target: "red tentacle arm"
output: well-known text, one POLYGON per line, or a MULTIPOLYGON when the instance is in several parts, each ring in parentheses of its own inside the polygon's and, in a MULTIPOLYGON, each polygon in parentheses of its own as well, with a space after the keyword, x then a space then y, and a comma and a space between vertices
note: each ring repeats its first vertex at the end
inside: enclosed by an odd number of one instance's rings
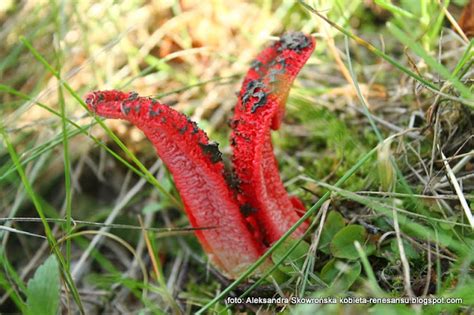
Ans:
POLYGON ((103 117, 127 120, 142 130, 147 137, 153 144, 157 152, 173 176, 178 191, 182 199, 191 224, 194 228, 210 228, 202 230, 196 230, 196 236, 214 264, 230 277, 236 277, 262 254, 263 246, 257 241, 248 228, 248 224, 241 213, 233 192, 228 186, 223 175, 224 167, 217 143, 210 143, 206 134, 184 115, 150 98, 140 97, 135 92, 127 93, 116 91, 91 92, 86 98, 86 103, 91 111, 103 117))
MULTIPOLYGON (((270 130, 279 128, 285 109, 285 104, 292 83, 297 75, 308 59, 315 47, 315 41, 309 36, 297 32, 284 34, 280 40, 262 51, 253 63, 244 80, 231 124, 232 129, 231 140, 234 154, 233 159, 234 172, 240 183, 240 190, 239 201, 242 207, 253 209, 248 215, 247 219, 257 221, 262 231, 265 243, 269 245, 278 240, 300 217, 295 208, 298 204, 293 197, 288 195, 279 176, 278 165, 273 153, 270 130)), ((307 228, 307 224, 302 224, 292 236, 301 236, 307 228)))

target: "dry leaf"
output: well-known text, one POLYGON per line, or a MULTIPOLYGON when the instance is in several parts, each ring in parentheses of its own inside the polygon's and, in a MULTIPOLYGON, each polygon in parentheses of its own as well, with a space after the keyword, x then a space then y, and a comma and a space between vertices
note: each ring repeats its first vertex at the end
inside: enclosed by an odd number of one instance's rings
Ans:
POLYGON ((461 17, 458 23, 461 28, 465 34, 465 35, 469 37, 473 37, 474 35, 474 0, 470 0, 468 4, 464 7, 461 17))

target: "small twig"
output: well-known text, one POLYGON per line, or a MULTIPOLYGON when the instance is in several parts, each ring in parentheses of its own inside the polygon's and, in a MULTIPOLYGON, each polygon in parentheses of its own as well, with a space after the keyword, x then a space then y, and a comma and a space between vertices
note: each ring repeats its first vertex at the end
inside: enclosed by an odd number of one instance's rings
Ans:
MULTIPOLYGON (((441 199, 452 200, 456 200, 459 198, 455 195, 433 195, 411 194, 399 193, 391 192, 369 191, 358 191, 354 193, 356 193, 361 195, 365 194, 366 195, 378 195, 390 197, 407 197, 412 196, 417 198, 426 199, 441 199)), ((466 197, 470 198, 474 198, 474 195, 466 195, 466 197)), ((302 189, 307 190, 312 193, 314 194, 314 193, 303 187, 302 188, 302 189)))
MULTIPOLYGON (((471 150, 471 151, 465 154, 464 155, 464 156, 452 169, 453 174, 457 174, 466 164, 470 162, 471 159, 474 155, 474 150, 471 150)), ((433 189, 437 189, 445 187, 449 185, 450 184, 446 181, 441 181, 435 185, 433 189)), ((474 176, 474 174, 467 174, 467 175, 460 178, 461 179, 466 179, 470 178, 474 176)), ((445 162, 449 163, 452 159, 452 157, 450 158, 440 160, 444 163, 445 162)))
MULTIPOLYGON (((433 187, 435 188, 433 189, 440 189, 448 187, 451 185, 448 180, 444 180, 442 181, 441 181, 433 187)), ((474 174, 472 173, 470 174, 469 174, 462 176, 461 176, 457 179, 461 181, 466 180, 472 178, 474 178, 474 174)), ((454 175, 456 173, 453 169, 452 171, 454 175)))
POLYGON ((6 226, 0 226, 0 230, 2 230, 11 232, 19 234, 21 234, 34 237, 45 239, 47 239, 46 237, 41 235, 28 232, 20 230, 6 226))
POLYGON ((444 154, 438 146, 438 149, 443 159, 446 170, 455 191, 458 196, 459 200, 468 220, 472 229, 474 229, 474 218, 461 189, 457 180, 448 162, 446 162, 446 158, 444 154))
MULTIPOLYGON (((457 159, 461 158, 466 159, 469 161, 474 155, 474 150, 470 150, 472 151, 465 153, 451 156, 446 159, 447 162, 450 162, 457 159)), ((474 135, 473 135, 466 139, 467 141, 472 139, 473 137, 474 139, 474 135)), ((443 160, 444 159, 440 159, 435 162, 442 162, 443 160)), ((453 172, 454 171, 458 164, 453 168, 453 172)), ((465 165, 463 162, 463 166, 465 165)))
MULTIPOLYGON (((74 225, 94 226, 105 227, 111 229, 118 229, 141 230, 143 227, 133 225, 123 224, 109 224, 105 223, 88 221, 78 220, 72 219, 74 225)), ((204 227, 200 228, 186 227, 181 228, 177 227, 169 228, 161 228, 145 227, 144 230, 161 233, 170 233, 174 234, 187 232, 191 233, 197 230, 203 230, 212 229, 216 227, 204 227)), ((7 222, 28 222, 41 223, 41 219, 33 217, 14 217, 10 218, 0 218, 0 223, 7 222)), ((65 223, 67 219, 53 218, 47 218, 46 221, 56 223, 65 223)))
POLYGON ((140 224, 141 229, 142 227, 142 232, 145 242, 149 255, 153 268, 155 275, 157 280, 160 280, 160 274, 158 264, 149 238, 146 232, 141 216, 137 216, 140 224))
MULTIPOLYGON (((316 257, 316 253, 319 243, 323 228, 326 221, 326 217, 329 207, 331 200, 327 200, 321 207, 320 213, 322 213, 321 219, 319 222, 318 230, 317 231, 312 238, 312 241, 306 258, 302 267, 303 272, 307 269, 310 273, 313 270, 316 257)), ((298 278, 297 285, 302 281, 301 287, 300 296, 304 297, 306 285, 308 281, 306 272, 304 272, 304 278, 298 278)))
POLYGON ((446 7, 442 5, 440 0, 437 0, 437 1, 439 5, 446 17, 449 21, 453 27, 463 40, 465 44, 469 43, 469 40, 455 19, 451 14, 446 8, 446 7))
POLYGON ((431 255, 431 246, 429 241, 427 246, 428 250, 427 257, 428 260, 427 265, 428 270, 427 268, 426 282, 425 287, 423 291, 423 296, 426 296, 428 293, 431 281, 431 270, 432 266, 431 255))
POLYGON ((398 219, 398 215, 397 211, 394 207, 392 211, 393 215, 393 222, 396 235, 397 242, 399 250, 399 253, 402 264, 403 269, 404 285, 406 293, 410 298, 414 296, 412 289, 410 280, 411 280, 409 263, 405 253, 405 251, 402 240, 400 230, 398 219))

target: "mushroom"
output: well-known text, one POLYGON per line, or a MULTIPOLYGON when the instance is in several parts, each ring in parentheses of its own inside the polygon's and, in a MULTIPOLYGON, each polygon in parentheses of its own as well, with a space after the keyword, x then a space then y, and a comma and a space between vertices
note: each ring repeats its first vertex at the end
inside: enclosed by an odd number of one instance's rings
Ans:
POLYGON ((221 159, 221 154, 216 143, 209 142, 207 135, 183 114, 150 98, 138 97, 136 93, 127 93, 116 91, 99 91, 90 93, 86 97, 86 103, 91 111, 103 117, 127 120, 142 130, 154 146, 158 154, 172 175, 177 189, 182 199, 186 213, 192 226, 196 228, 195 233, 204 249, 207 253, 212 263, 230 278, 237 276, 249 265, 259 258, 264 249, 251 233, 235 199, 233 191, 229 188, 223 175, 224 165, 221 159))
MULTIPOLYGON (((173 177, 191 225, 196 228, 195 233, 212 263, 230 278, 235 278, 262 255, 268 246, 280 238, 299 218, 295 208, 304 208, 299 200, 288 195, 279 176, 277 162, 273 154, 269 128, 278 129, 283 116, 286 99, 292 82, 309 57, 315 46, 314 40, 309 36, 299 33, 287 33, 277 42, 260 53, 245 78, 232 123, 233 173, 226 172, 217 143, 210 142, 205 132, 186 116, 152 98, 140 97, 136 92, 98 91, 89 93, 86 97, 86 103, 92 112, 104 117, 127 120, 143 131, 154 147, 173 177)), ((293 237, 301 236, 308 226, 304 225, 295 230, 293 237)))
MULTIPOLYGON (((238 199, 242 207, 253 209, 249 213, 263 230, 262 232, 265 244, 270 245, 279 239, 300 217, 296 210, 302 208, 302 203, 295 197, 289 196, 284 187, 279 175, 277 161, 274 156, 270 133, 271 129, 278 130, 285 110, 285 104, 292 83, 298 73, 310 56, 315 47, 315 41, 309 36, 299 32, 284 34, 280 40, 263 50, 254 61, 244 80, 231 124, 232 129, 231 142, 233 149, 233 165, 235 176, 239 179, 241 192, 238 199)), ((295 237, 302 236, 308 225, 303 224, 291 235, 295 237)))

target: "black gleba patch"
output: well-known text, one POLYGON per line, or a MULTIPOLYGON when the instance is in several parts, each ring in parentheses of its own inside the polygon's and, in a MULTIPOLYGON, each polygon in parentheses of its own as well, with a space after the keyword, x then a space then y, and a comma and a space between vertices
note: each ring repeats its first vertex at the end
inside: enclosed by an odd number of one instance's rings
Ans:
POLYGON ((161 113, 161 110, 158 108, 155 112, 153 109, 153 103, 149 105, 149 115, 152 119, 153 118, 157 116, 161 113))
POLYGON ((252 95, 258 98, 258 100, 253 105, 251 109, 251 113, 255 113, 255 112, 258 108, 262 107, 266 104, 267 100, 267 96, 268 94, 261 90, 257 92, 252 95))
POLYGON ((121 102, 120 107, 121 111, 124 115, 128 115, 130 113, 131 107, 127 106, 125 102, 121 102))
POLYGON ((267 88, 266 86, 262 81, 258 80, 253 80, 249 81, 246 87, 245 92, 242 97, 242 104, 244 105, 249 101, 250 97, 255 97, 258 99, 257 100, 253 105, 251 109, 251 113, 255 113, 256 110, 260 107, 264 106, 266 103, 268 94, 263 90, 267 88))
POLYGON ((244 94, 242 96, 242 103, 247 103, 251 96, 256 96, 254 95, 257 89, 262 89, 266 87, 264 83, 262 81, 258 80, 250 80, 247 84, 244 94))
POLYGON ((132 101, 138 98, 139 94, 136 92, 130 92, 130 93, 127 99, 125 100, 129 101, 132 101))
POLYGON ((202 143, 198 143, 201 148, 204 154, 208 156, 213 164, 214 164, 222 160, 222 154, 219 150, 218 145, 220 144, 213 142, 206 144, 202 143))
POLYGON ((191 134, 197 134, 199 132, 199 128, 196 122, 192 121, 188 116, 187 118, 187 122, 192 125, 192 130, 191 134))
POLYGON ((257 209, 256 209, 249 204, 247 203, 244 204, 240 206, 240 211, 244 217, 248 217, 248 216, 257 212, 257 209))
POLYGON ((257 59, 252 61, 250 67, 256 71, 258 72, 263 65, 263 63, 257 59))
POLYGON ((299 32, 289 32, 291 33, 286 33, 282 36, 280 40, 280 44, 281 44, 278 50, 280 52, 287 49, 292 50, 299 52, 309 46, 311 42, 310 41, 303 33, 299 32))

